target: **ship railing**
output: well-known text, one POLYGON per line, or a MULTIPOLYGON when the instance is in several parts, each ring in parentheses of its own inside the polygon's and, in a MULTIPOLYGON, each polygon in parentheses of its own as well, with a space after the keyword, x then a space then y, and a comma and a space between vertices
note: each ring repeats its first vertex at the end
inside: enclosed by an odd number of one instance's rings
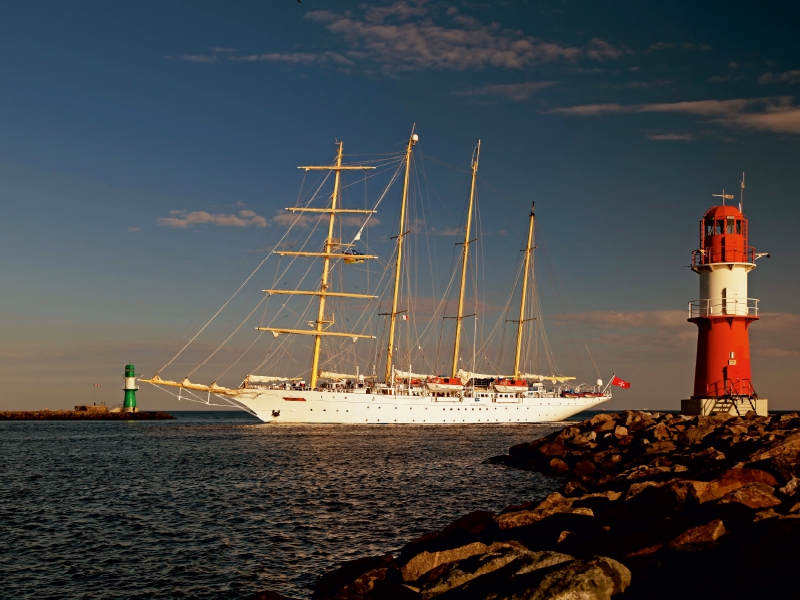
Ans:
POLYGON ((714 247, 694 250, 692 256, 692 267, 717 263, 742 263, 755 264, 756 254, 756 249, 753 247, 746 246, 744 247, 714 247))
POLYGON ((758 317, 758 299, 748 298, 713 298, 709 299, 692 300, 688 304, 689 318, 735 315, 742 316, 758 317))

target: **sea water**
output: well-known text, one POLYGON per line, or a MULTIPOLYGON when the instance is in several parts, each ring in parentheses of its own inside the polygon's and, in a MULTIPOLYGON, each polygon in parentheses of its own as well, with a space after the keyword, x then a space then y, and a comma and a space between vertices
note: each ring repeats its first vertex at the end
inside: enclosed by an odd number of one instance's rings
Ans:
POLYGON ((561 482, 541 475, 483 463, 487 457, 505 453, 511 445, 541 437, 564 425, 362 426, 266 425, 241 412, 177 412, 175 421, 85 422, 52 421, 0 422, 0 598, 244 598, 258 591, 273 590, 294 598, 309 598, 315 577, 349 559, 397 551, 404 543, 474 510, 495 510, 541 497, 558 488, 561 482))

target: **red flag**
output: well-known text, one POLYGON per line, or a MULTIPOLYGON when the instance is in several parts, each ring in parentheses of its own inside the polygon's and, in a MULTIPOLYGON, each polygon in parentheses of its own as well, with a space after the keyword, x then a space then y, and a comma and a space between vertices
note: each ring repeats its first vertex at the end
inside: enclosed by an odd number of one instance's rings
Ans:
POLYGON ((631 385, 630 383, 619 378, 615 376, 614 376, 611 382, 611 386, 612 385, 618 386, 624 389, 629 389, 631 385))
POLYGON ((400 320, 407 321, 409 320, 409 316, 407 315, 402 315, 400 320))

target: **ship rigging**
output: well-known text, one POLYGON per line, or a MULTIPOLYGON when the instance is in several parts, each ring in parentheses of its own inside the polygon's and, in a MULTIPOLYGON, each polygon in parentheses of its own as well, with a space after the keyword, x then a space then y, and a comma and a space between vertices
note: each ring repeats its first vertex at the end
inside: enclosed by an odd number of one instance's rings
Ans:
POLYGON ((470 249, 481 238, 471 230, 479 217, 476 188, 481 147, 478 140, 470 163, 470 182, 458 258, 444 289, 435 290, 439 280, 432 274, 431 297, 426 307, 412 288, 420 261, 409 244, 424 222, 424 213, 408 203, 413 190, 412 157, 419 138, 413 128, 402 153, 345 165, 344 142, 338 142, 334 161, 330 165, 298 167, 305 173, 321 172, 323 178, 314 192, 285 211, 291 221, 284 235, 232 296, 179 352, 150 378, 141 380, 168 391, 177 388, 177 398, 212 404, 211 398, 241 408, 268 422, 371 423, 484 423, 558 421, 610 399, 600 380, 593 386, 574 384, 575 377, 559 373, 547 341, 534 276, 535 211, 531 207, 521 265, 501 318, 486 338, 479 341, 477 254, 470 249), (161 376, 272 257, 275 263, 273 285, 262 290, 263 298, 228 338, 181 380, 166 379, 161 376), (235 388, 219 385, 219 376, 209 385, 192 382, 189 377, 209 362, 263 305, 263 312, 253 340, 246 341, 222 374, 226 373, 268 333, 274 340, 265 356, 235 388), (380 252, 370 249, 368 229, 394 182, 402 176, 402 191, 397 212, 397 235, 392 237, 391 256, 383 262, 380 252), (362 172, 366 186, 369 171, 391 175, 382 193, 371 206, 365 194, 364 208, 345 205, 345 173, 362 172), (494 364, 487 356, 508 322, 516 324, 513 367, 504 371, 499 358, 494 364), (439 348, 446 318, 454 321, 452 353, 448 375, 441 375, 442 363, 439 348), (310 365, 304 369, 295 356, 299 348, 287 339, 312 339, 310 365), (473 318, 472 360, 463 361, 464 322, 473 318), (550 374, 536 374, 536 347, 543 344, 550 374), (302 283, 319 261, 322 265, 319 283, 312 289, 302 289, 302 283), (312 205, 331 173, 334 187, 323 206, 312 205), (458 274, 459 280, 455 317, 444 316, 458 274), (518 284, 520 288, 518 319, 506 319, 518 284), (470 272, 473 286, 474 313, 464 315, 470 272), (326 226, 326 237, 314 250, 311 240, 317 228, 326 226), (266 321, 270 297, 286 298, 266 321), (424 349, 433 346, 438 322, 439 335, 433 360, 424 349), (415 317, 427 312, 430 319, 419 330, 415 317), (358 229, 348 244, 343 236, 348 227, 358 229), (292 303, 306 298, 306 304, 292 309, 292 303), (306 226, 306 239, 294 237, 306 226), (279 286, 277 282, 295 283, 290 288, 279 286), (485 365, 478 369, 478 358, 483 356, 485 365), (371 261, 380 266, 376 271, 368 267, 371 261), (401 333, 397 327, 411 320, 401 333), (376 375, 381 362, 383 377, 376 375), (291 315, 296 322, 284 325, 291 315))

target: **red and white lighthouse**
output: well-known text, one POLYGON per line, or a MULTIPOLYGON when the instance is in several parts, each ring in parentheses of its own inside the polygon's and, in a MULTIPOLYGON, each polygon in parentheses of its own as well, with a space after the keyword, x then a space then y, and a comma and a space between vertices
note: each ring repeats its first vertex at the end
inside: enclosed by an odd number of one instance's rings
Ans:
POLYGON ((769 254, 759 253, 748 244, 749 224, 741 210, 742 206, 725 205, 725 200, 734 198, 723 191, 721 205, 708 209, 700 222, 700 246, 693 253, 691 269, 700 276, 699 299, 689 302, 689 321, 698 326, 698 340, 693 394, 690 399, 682 401, 682 414, 710 414, 714 412, 744 413, 753 409, 759 414, 767 414, 767 401, 758 397, 752 378, 748 329, 752 323, 758 320, 758 300, 748 296, 748 275, 756 266, 756 260, 769 254))

